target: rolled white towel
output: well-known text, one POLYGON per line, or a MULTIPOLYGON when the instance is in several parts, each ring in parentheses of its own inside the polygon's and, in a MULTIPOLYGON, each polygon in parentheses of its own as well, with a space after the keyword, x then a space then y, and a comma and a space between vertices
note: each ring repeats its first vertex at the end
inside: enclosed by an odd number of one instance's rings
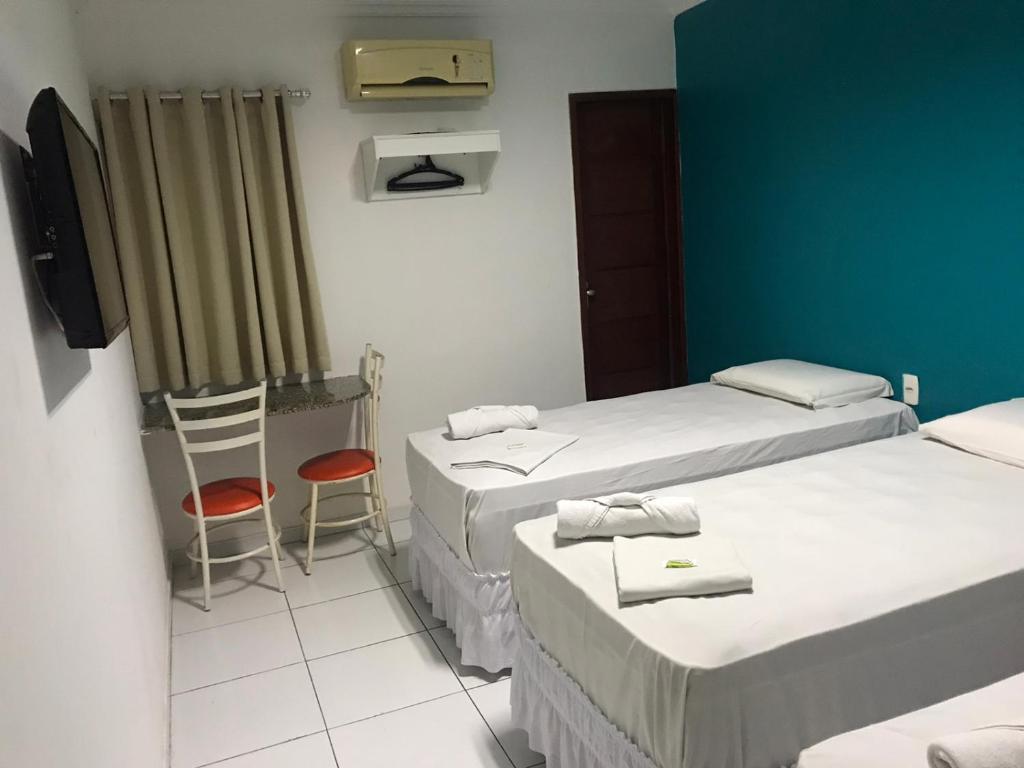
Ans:
POLYGON ((498 406, 492 405, 485 405, 454 413, 448 415, 447 420, 450 436, 455 439, 466 439, 512 428, 533 429, 537 427, 539 414, 537 407, 526 405, 498 406))
POLYGON ((618 493, 608 496, 579 500, 562 500, 557 502, 557 536, 567 539, 579 539, 593 537, 630 536, 659 533, 686 535, 698 532, 701 528, 695 501, 687 497, 658 497, 650 494, 618 493))
POLYGON ((930 768, 1021 768, 1024 764, 1024 725, 996 725, 942 737, 929 745, 927 753, 930 768))

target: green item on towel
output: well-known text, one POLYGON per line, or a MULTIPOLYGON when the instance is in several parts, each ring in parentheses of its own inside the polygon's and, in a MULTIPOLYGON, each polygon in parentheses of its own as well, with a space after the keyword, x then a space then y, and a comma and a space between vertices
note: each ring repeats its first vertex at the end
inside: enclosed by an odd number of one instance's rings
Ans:
POLYGON ((669 569, 688 568, 698 567, 696 563, 689 559, 671 559, 666 562, 664 567, 669 569))

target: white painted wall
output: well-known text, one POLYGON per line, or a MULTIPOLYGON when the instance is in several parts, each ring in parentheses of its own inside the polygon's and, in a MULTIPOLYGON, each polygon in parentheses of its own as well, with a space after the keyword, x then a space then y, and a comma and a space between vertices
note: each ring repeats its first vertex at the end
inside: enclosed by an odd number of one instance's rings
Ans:
POLYGON ((43 308, 27 265, 29 215, 17 144, 28 145, 24 129, 29 104, 39 89, 54 84, 75 113, 89 123, 91 111, 86 80, 73 35, 71 14, 61 0, 5 0, 0 3, 0 323, 0 357, 5 363, 0 382, 0 506, 4 543, 0 575, 0 765, 63 768, 70 766, 135 766, 145 768, 166 765, 166 720, 168 696, 168 589, 159 522, 140 444, 129 337, 125 333, 105 351, 70 351, 43 308))
MULTIPOLYGON (((531 3, 528 10, 428 18, 347 16, 338 10, 345 4, 310 1, 223 0, 217 3, 84 0, 76 22, 91 84, 118 88, 140 83, 169 89, 192 83, 202 85, 280 83, 311 88, 314 96, 296 111, 302 172, 334 364, 338 373, 355 371, 364 342, 373 341, 387 356, 383 417, 385 488, 393 507, 409 503, 403 450, 405 434, 441 424, 447 412, 483 402, 532 403, 547 409, 584 398, 567 96, 570 92, 674 87, 673 11, 663 5, 622 2, 617 11, 599 3, 531 3), (348 104, 342 92, 339 53, 341 42, 352 37, 488 37, 494 40, 498 89, 488 101, 348 104), (487 195, 364 203, 357 144, 368 135, 442 129, 500 128, 503 148, 487 195)), ((345 442, 348 413, 328 412, 270 420, 270 470, 280 489, 275 515, 291 525, 306 495, 293 470, 305 457, 345 442)), ((170 546, 179 546, 189 536, 189 524, 176 508, 187 482, 172 436, 147 437, 146 450, 170 546)))

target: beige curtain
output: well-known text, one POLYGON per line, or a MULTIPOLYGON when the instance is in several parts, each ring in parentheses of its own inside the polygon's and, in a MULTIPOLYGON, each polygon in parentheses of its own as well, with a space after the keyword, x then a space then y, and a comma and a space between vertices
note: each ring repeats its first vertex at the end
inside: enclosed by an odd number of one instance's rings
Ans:
POLYGON ((244 100, 240 89, 223 88, 218 100, 203 100, 199 88, 184 89, 182 101, 161 101, 156 90, 131 89, 128 101, 111 101, 105 89, 99 93, 98 108, 140 392, 174 390, 260 379, 331 368, 301 186, 289 101, 265 87, 262 98, 244 100))

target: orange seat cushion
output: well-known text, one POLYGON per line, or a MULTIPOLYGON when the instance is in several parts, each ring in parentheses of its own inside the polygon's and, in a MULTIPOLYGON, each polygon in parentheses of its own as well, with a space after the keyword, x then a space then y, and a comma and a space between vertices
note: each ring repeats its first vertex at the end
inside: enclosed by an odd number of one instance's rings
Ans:
MULTIPOLYGON (((258 507, 263 503, 259 477, 237 477, 210 482, 199 487, 202 503, 204 517, 213 517, 238 513, 258 507)), ((196 516, 196 507, 193 494, 189 493, 182 501, 182 508, 189 515, 196 516)), ((276 491, 274 484, 268 481, 268 495, 272 500, 276 491)))
POLYGON ((372 451, 361 449, 342 449, 317 456, 303 463, 298 469, 298 473, 301 478, 311 482, 333 482, 358 477, 374 470, 375 466, 375 458, 372 451))

